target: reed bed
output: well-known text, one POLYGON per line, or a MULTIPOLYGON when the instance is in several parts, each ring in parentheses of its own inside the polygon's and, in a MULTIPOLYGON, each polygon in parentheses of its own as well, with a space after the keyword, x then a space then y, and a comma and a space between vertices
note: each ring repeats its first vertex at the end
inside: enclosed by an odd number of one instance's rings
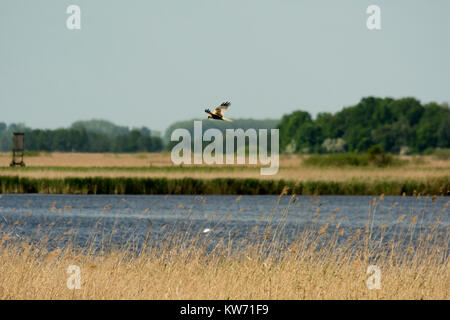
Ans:
MULTIPOLYGON (((189 228, 181 230, 175 226, 164 226, 157 230, 161 236, 158 241, 151 241, 154 230, 149 229, 147 236, 137 243, 134 238, 119 247, 110 246, 111 233, 101 231, 102 238, 97 240, 94 236, 81 248, 72 243, 50 248, 47 236, 42 236, 36 241, 14 237, 15 228, 20 228, 20 223, 14 223, 12 230, 6 230, 2 224, 0 252, 0 299, 445 299, 450 299, 450 278, 448 254, 449 233, 448 212, 449 201, 433 215, 433 221, 425 224, 424 215, 400 215, 392 217, 396 222, 388 238, 385 225, 375 228, 373 222, 383 195, 370 202, 365 227, 354 230, 342 227, 340 220, 333 215, 328 216, 328 223, 311 225, 300 230, 291 241, 286 241, 285 220, 275 219, 280 211, 274 209, 264 225, 254 237, 244 236, 240 244, 234 237, 236 233, 212 240, 197 231, 189 228), (69 289, 67 285, 69 275, 66 270, 73 264, 80 268, 81 289, 69 289), (369 265, 376 265, 381 272, 380 289, 369 289, 367 282, 370 276, 367 271, 369 265)), ((296 196, 291 194, 288 207, 296 201, 296 196)), ((49 224, 49 228, 57 228, 58 224, 49 224)), ((278 199, 287 194, 285 189, 278 199)), ((96 235, 100 224, 95 224, 96 235)), ((394 215, 393 211, 389 210, 388 215, 394 215)))
POLYGON ((295 194, 351 195, 376 195, 382 193, 388 195, 402 195, 429 194, 450 195, 450 179, 446 176, 437 178, 397 180, 372 180, 354 179, 346 181, 319 181, 268 180, 231 178, 204 179, 186 178, 175 179, 159 178, 130 178, 120 177, 116 178, 102 177, 33 178, 12 176, 0 176, 0 193, 42 193, 65 194, 225 194, 250 194, 257 195, 280 194, 285 187, 295 194))
MULTIPOLYGON (((412 180, 419 185, 435 184, 431 180, 450 180, 450 161, 443 159, 439 160, 429 156, 406 156, 398 157, 403 164, 398 166, 380 168, 375 166, 346 166, 342 167, 330 166, 313 166, 304 164, 311 156, 285 155, 280 155, 280 167, 278 173, 272 176, 261 176, 259 166, 251 165, 192 165, 174 166, 170 160, 170 153, 106 154, 54 153, 43 153, 39 155, 25 157, 26 167, 14 168, 9 168, 10 155, 4 152, 0 157, 0 176, 39 179, 92 178, 114 178, 159 179, 163 178, 179 180, 185 178, 192 178, 198 180, 231 179, 290 180, 313 184, 320 182, 332 185, 336 183, 342 186, 369 185, 374 186, 382 183, 396 185, 395 190, 391 192, 386 190, 386 194, 394 194, 402 188, 397 186, 412 180)), ((374 187, 360 194, 378 193, 378 189, 374 187)), ((342 190, 340 194, 348 194, 342 190)), ((340 190, 349 189, 340 187, 340 190)))

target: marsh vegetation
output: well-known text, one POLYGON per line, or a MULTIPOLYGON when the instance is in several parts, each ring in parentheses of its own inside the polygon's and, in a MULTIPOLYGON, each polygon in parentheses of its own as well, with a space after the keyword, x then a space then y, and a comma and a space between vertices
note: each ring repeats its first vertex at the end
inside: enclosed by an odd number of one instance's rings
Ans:
MULTIPOLYGON (((68 204, 52 202, 45 217, 39 218, 39 212, 34 212, 32 203, 38 199, 28 200, 24 208, 16 208, 17 216, 23 210, 23 219, 2 221, 0 230, 0 299, 446 299, 450 297, 449 283, 450 279, 448 252, 449 237, 448 212, 449 201, 444 197, 404 197, 387 203, 383 195, 372 198, 367 204, 360 223, 349 221, 339 208, 325 211, 320 205, 320 196, 301 198, 293 194, 281 194, 276 199, 272 210, 255 219, 253 228, 241 229, 232 216, 246 214, 232 209, 222 214, 212 214, 205 218, 206 224, 198 225, 197 221, 187 203, 177 204, 181 215, 170 223, 152 224, 147 223, 156 220, 159 205, 155 204, 134 216, 121 207, 116 212, 114 207, 132 200, 122 199, 114 204, 110 203, 100 210, 104 214, 94 223, 90 223, 90 233, 81 242, 77 240, 82 231, 73 216, 64 218, 76 209, 68 204), (78 265, 81 271, 81 290, 69 290, 66 285, 69 275, 66 268, 71 265, 78 265), (376 265, 381 271, 381 289, 371 290, 367 286, 369 265, 376 265), (136 221, 123 231, 124 221, 120 224, 109 224, 107 216, 125 210, 122 214, 136 221), (288 216, 299 213, 300 222, 295 229, 289 229, 288 216), (25 235, 22 231, 34 218, 39 225, 32 234, 25 235), (312 210, 299 210, 299 203, 312 210), (205 233, 205 225, 211 226, 212 231, 205 233), (144 226, 142 231, 136 232, 137 225, 144 226)), ((206 205, 209 199, 197 198, 199 206, 206 205)), ((242 200, 240 196, 231 200, 237 207, 242 200)), ((83 213, 79 211, 81 219, 88 219, 83 213)))

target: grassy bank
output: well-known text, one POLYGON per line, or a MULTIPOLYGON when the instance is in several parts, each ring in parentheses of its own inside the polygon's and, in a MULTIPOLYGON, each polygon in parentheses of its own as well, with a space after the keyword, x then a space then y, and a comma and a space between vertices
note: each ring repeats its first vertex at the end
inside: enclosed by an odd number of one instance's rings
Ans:
POLYGON ((285 192, 298 194, 347 195, 402 195, 427 194, 450 195, 450 178, 446 177, 423 179, 409 179, 385 181, 376 179, 371 181, 354 179, 346 181, 319 181, 268 180, 229 178, 205 179, 186 178, 174 179, 161 178, 89 177, 45 178, 34 178, 11 176, 0 176, 0 193, 41 193, 64 194, 241 194, 258 195, 278 194, 285 192))
POLYGON ((10 154, 0 154, 0 193, 19 192, 104 194, 255 194, 279 194, 285 186, 297 194, 312 194, 363 195, 384 193, 392 195, 420 193, 441 194, 448 194, 450 175, 450 159, 440 159, 430 156, 409 156, 395 157, 394 161, 386 166, 378 166, 368 155, 348 154, 318 155, 280 155, 280 165, 278 173, 272 176, 261 176, 259 166, 251 165, 192 165, 174 166, 168 153, 108 154, 57 153, 40 154, 26 157, 26 167, 9 168, 10 154))

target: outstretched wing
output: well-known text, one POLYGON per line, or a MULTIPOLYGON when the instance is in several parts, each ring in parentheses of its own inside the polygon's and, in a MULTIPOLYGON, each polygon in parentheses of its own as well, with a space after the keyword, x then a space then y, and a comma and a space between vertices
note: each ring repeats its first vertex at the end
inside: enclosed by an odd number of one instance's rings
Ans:
POLYGON ((231 104, 231 102, 224 102, 214 110, 214 114, 215 114, 222 117, 223 115, 227 109, 231 104))

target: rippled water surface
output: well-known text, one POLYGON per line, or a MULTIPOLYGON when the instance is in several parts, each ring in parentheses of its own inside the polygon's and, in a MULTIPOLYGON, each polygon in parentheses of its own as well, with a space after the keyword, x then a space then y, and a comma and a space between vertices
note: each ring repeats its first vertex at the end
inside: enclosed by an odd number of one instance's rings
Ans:
POLYGON ((201 237, 214 241, 233 238, 249 241, 260 239, 270 232, 289 242, 305 228, 325 228, 328 233, 339 232, 349 234, 359 229, 372 228, 375 237, 382 234, 387 239, 395 233, 403 232, 413 238, 430 231, 433 226, 446 238, 449 218, 448 197, 406 197, 388 196, 384 197, 362 196, 274 196, 242 196, 214 195, 202 196, 180 195, 55 195, 33 194, 4 194, 0 199, 0 234, 9 236, 9 242, 18 239, 26 239, 32 241, 45 241, 52 246, 71 243, 81 247, 89 245, 104 246, 108 243, 121 247, 131 243, 138 244, 149 237, 153 242, 166 241, 168 233, 201 237), (369 225, 365 223, 371 217, 369 225))

